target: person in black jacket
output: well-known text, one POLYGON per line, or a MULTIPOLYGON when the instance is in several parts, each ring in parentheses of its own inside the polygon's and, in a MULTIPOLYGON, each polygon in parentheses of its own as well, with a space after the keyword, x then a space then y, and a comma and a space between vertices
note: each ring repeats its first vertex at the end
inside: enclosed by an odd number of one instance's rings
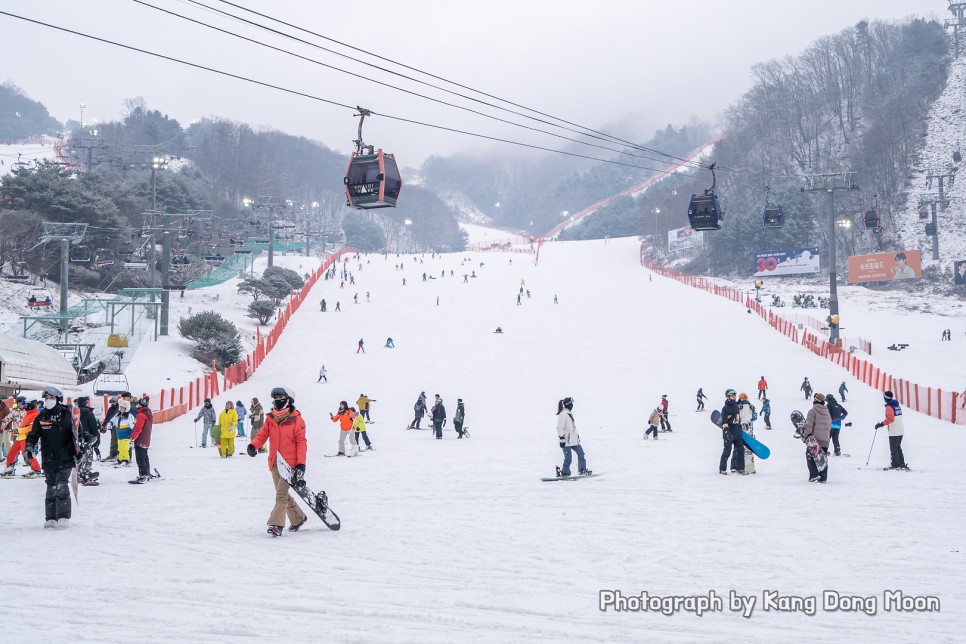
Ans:
POLYGON ((744 458, 744 447, 741 433, 740 410, 737 400, 737 394, 735 390, 729 388, 726 392, 726 401, 721 411, 721 418, 722 436, 724 445, 722 454, 720 458, 719 473, 727 476, 728 459, 731 455, 731 471, 746 476, 744 458))
POLYGON ((831 419, 831 440, 834 450, 834 456, 841 456, 841 449, 839 441, 839 434, 845 418, 848 414, 847 410, 838 402, 832 394, 826 394, 826 403, 831 419))
POLYGON ((49 386, 42 391, 44 408, 36 418, 26 440, 26 449, 32 456, 36 451, 38 442, 42 440, 41 459, 47 487, 45 501, 45 528, 68 528, 71 512, 71 504, 68 480, 80 451, 74 441, 71 408, 63 404, 63 393, 55 387, 49 386))
POLYGON ((92 472, 93 453, 97 452, 100 439, 100 427, 92 409, 89 405, 89 397, 81 396, 76 399, 75 403, 80 410, 79 429, 80 446, 83 453, 78 468, 78 481, 84 485, 95 485, 100 472, 92 472))
MULTIPOLYGON (((109 422, 118 414, 119 409, 118 396, 110 396, 109 405, 104 418, 101 424, 101 432, 106 433, 109 422)), ((109 456, 101 461, 116 461, 118 454, 117 437, 115 428, 112 425, 110 430, 111 434, 110 449, 109 456)))
POLYGON ((446 412, 443 404, 443 400, 437 393, 435 403, 431 411, 433 425, 435 433, 435 437, 438 439, 442 439, 442 428, 446 422, 446 412))

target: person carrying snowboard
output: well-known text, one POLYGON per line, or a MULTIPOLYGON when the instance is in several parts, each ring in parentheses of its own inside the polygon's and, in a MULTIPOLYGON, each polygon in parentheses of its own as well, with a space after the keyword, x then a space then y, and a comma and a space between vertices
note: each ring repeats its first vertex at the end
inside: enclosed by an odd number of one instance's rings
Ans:
POLYGON ((800 391, 804 392, 804 397, 807 401, 812 395, 812 387, 807 377, 805 377, 803 382, 800 388, 800 391))
POLYGON ((888 429, 891 461, 889 469, 909 469, 904 459, 901 444, 904 433, 904 422, 901 407, 891 391, 887 391, 882 394, 885 405, 885 419, 874 426, 877 430, 887 425, 888 429))
POLYGON ((840 430, 848 413, 846 409, 838 402, 832 394, 826 394, 826 403, 831 419, 831 442, 833 446, 833 453, 836 457, 841 455, 841 449, 839 439, 840 430))
POLYGON ((442 439, 442 429, 446 422, 446 411, 441 397, 436 393, 436 400, 431 412, 431 416, 436 439, 442 439))
POLYGON ((25 452, 31 459, 40 441, 42 465, 46 482, 45 509, 45 528, 67 529, 71 516, 71 504, 69 482, 70 475, 81 452, 75 441, 71 408, 63 404, 63 393, 55 387, 47 386, 42 393, 44 408, 36 416, 26 439, 25 452))
POLYGON ((414 406, 414 412, 415 414, 414 419, 407 429, 421 429, 419 427, 421 420, 425 414, 426 408, 425 399, 426 401, 426 396, 425 392, 421 392, 414 406))
MULTIPOLYGON (((345 445, 347 436, 349 439, 350 450, 357 451, 358 447, 355 443, 355 436, 353 431, 353 426, 355 413, 349 407, 347 402, 343 400, 339 402, 339 407, 335 415, 330 412, 330 421, 340 423, 340 431, 338 451, 337 456, 346 456, 345 445)), ((353 452, 352 456, 356 455, 353 452)))
POLYGON ((100 472, 92 472, 91 469, 95 447, 100 438, 100 426, 90 405, 90 400, 87 395, 76 398, 75 403, 80 411, 79 425, 78 432, 82 454, 78 467, 78 480, 80 484, 85 485, 94 484, 100 472))
POLYGON ((766 426, 766 430, 771 430, 772 428, 770 422, 771 409, 770 400, 766 397, 762 402, 761 412, 766 426))
MULTIPOLYGON (((754 438, 754 432, 753 421, 757 419, 757 412, 754 406, 750 401, 746 393, 740 393, 738 397, 739 413, 739 418, 742 430, 754 438)), ((749 474, 756 473, 754 453, 742 442, 744 448, 745 472, 749 474)))
POLYGON ((647 440, 649 435, 653 432, 654 441, 658 439, 658 425, 660 424, 662 415, 662 408, 658 405, 650 414, 648 421, 648 427, 645 432, 644 439, 647 440))
POLYGON ((721 410, 721 421, 723 448, 719 463, 719 474, 728 475, 728 460, 731 456, 731 472, 738 474, 745 475, 744 446, 741 434, 740 409, 737 400, 737 392, 730 388, 725 391, 726 401, 721 410))
POLYGON ((709 399, 703 392, 703 388, 699 388, 696 395, 697 401, 697 407, 696 411, 700 412, 704 410, 704 400, 709 399))
POLYGON ((665 393, 661 398, 660 406, 662 410, 660 422, 661 422, 661 432, 671 432, 672 430, 669 420, 667 395, 665 393))
POLYGON ((762 375, 758 383, 758 399, 764 399, 768 396, 766 395, 768 385, 766 379, 762 375))
POLYGON ((456 411, 454 415, 454 429, 458 434, 457 438, 461 440, 464 436, 463 426, 465 417, 465 407, 462 399, 458 399, 456 411))
POLYGON ((268 528, 267 533, 275 537, 281 536, 286 517, 289 519, 289 532, 295 532, 305 524, 308 518, 289 493, 290 483, 279 475, 276 463, 277 456, 281 456, 293 469, 296 480, 302 480, 306 467, 307 446, 305 422, 300 413, 295 407, 295 402, 291 390, 284 387, 276 387, 271 390, 272 409, 266 416, 264 424, 246 448, 248 455, 254 458, 265 443, 269 444, 268 466, 271 473, 275 490, 275 503, 267 522, 268 528))
POLYGON ((560 447, 564 454, 563 466, 556 468, 558 477, 571 476, 572 453, 576 453, 578 458, 578 475, 589 475, 593 472, 587 468, 585 454, 580 442, 580 438, 575 426, 575 422, 572 413, 574 402, 571 396, 558 401, 557 420, 557 433, 560 447))
MULTIPOLYGON (((194 421, 203 420, 203 430, 201 447, 206 449, 208 436, 216 422, 216 416, 210 398, 205 398, 203 406, 199 411, 194 421)), ((212 432, 212 438, 213 444, 215 439, 212 432)))
MULTIPOLYGON (((814 437, 822 451, 827 455, 828 451, 831 429, 831 418, 825 403, 825 396, 820 393, 815 393, 813 399, 813 405, 806 416, 805 425, 801 433, 803 440, 807 441, 810 437, 814 437)), ((806 457, 809 474, 809 482, 827 483, 828 465, 820 473, 814 460, 806 452, 806 457)))

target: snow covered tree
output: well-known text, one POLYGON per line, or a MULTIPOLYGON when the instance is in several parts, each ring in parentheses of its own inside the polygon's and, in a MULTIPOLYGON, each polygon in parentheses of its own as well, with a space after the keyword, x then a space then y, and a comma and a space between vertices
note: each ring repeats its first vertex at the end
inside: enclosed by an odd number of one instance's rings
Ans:
POLYGON ((272 317, 275 313, 277 308, 274 302, 267 300, 257 300, 249 304, 248 309, 247 316, 251 318, 257 319, 260 325, 265 325, 272 317))

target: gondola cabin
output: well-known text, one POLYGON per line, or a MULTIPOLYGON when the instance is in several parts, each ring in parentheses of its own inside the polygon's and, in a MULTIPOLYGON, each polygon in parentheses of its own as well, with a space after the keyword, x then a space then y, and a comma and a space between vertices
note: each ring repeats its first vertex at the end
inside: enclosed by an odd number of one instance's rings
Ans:
POLYGON ((865 210, 863 221, 864 219, 864 225, 867 230, 875 230, 880 228, 880 217, 878 211, 875 209, 865 210))
POLYGON ((721 220, 718 199, 713 191, 709 191, 704 195, 693 194, 690 201, 688 215, 690 225, 693 230, 702 231, 718 230, 721 228, 720 221, 721 220))
POLYGON ((767 205, 764 211, 763 220, 763 224, 765 227, 774 228, 782 227, 784 223, 784 218, 781 205, 767 205))
POLYGON ((373 154, 361 154, 354 152, 350 158, 344 181, 347 201, 347 205, 359 209, 369 209, 389 207, 395 207, 401 188, 401 179, 394 156, 379 149, 373 154))

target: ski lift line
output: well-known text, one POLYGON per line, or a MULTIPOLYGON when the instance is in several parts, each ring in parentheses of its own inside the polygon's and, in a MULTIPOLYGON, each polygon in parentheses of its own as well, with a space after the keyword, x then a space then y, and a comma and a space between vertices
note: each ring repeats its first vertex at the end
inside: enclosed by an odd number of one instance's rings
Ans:
MULTIPOLYGON (((675 161, 650 157, 592 143, 505 119, 468 107, 442 100, 334 66, 270 44, 179 14, 173 11, 155 6, 143 0, 131 0, 136 3, 187 21, 296 58, 308 62, 420 98, 474 114, 499 122, 582 145, 601 149, 619 154, 661 163, 675 164, 675 161)), ((591 135, 541 119, 495 105, 462 94, 454 93, 462 98, 476 101, 493 108, 508 111, 513 114, 608 143, 612 141, 600 136, 591 135)), ((294 39, 312 47, 319 47, 302 39, 294 39)), ((429 86, 449 93, 453 92, 434 85, 429 86)), ((390 70, 375 66, 379 70, 400 75, 390 70)), ((423 82, 401 74, 404 78, 419 83, 423 82)), ((325 51, 338 55, 342 54, 321 47, 325 51)), ((270 29, 268 30, 284 36, 284 33, 270 29)), ((257 26, 257 22, 243 21, 257 26)), ((363 60, 349 59, 366 64, 363 60)))

